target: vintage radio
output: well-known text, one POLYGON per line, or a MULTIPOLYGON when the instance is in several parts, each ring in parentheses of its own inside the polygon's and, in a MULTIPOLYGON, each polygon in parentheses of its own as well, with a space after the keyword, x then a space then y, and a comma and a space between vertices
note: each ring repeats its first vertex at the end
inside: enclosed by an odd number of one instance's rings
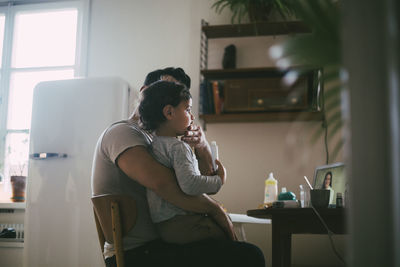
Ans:
POLYGON ((313 75, 301 76, 292 86, 286 86, 282 81, 282 77, 251 78, 245 79, 230 79, 224 80, 224 112, 246 112, 269 111, 284 111, 307 110, 312 109, 312 104, 313 92, 316 88, 315 87, 313 75))

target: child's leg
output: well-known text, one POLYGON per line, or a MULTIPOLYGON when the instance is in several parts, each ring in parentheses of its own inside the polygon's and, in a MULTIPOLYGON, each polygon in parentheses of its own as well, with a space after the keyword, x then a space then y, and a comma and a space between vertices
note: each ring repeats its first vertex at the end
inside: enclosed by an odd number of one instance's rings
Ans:
POLYGON ((170 243, 183 244, 201 240, 213 238, 214 239, 227 239, 227 238, 223 230, 209 217, 203 215, 197 214, 191 215, 178 215, 166 221, 161 222, 156 224, 158 231, 160 235, 163 240, 170 243))

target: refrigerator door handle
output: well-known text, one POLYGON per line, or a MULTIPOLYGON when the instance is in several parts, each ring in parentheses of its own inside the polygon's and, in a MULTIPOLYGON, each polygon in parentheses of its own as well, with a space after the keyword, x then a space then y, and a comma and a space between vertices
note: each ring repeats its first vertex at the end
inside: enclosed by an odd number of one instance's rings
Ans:
POLYGON ((54 158, 67 158, 67 154, 63 153, 52 153, 42 152, 40 153, 34 153, 30 155, 30 158, 34 160, 40 160, 54 158))

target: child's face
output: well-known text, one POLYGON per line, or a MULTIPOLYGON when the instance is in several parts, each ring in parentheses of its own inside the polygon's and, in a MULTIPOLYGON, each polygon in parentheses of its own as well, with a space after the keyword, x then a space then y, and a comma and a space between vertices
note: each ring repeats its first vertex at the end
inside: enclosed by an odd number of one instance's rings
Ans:
POLYGON ((187 130, 189 126, 193 123, 194 117, 191 112, 192 104, 192 99, 190 99, 186 101, 181 101, 181 102, 178 106, 174 108, 174 115, 171 121, 171 126, 175 129, 177 136, 179 135, 183 135, 187 130))

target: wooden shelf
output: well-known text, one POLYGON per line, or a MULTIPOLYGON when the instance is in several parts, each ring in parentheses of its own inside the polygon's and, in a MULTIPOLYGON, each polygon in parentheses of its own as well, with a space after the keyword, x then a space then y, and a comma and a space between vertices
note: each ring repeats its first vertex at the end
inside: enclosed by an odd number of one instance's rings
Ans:
POLYGON ((274 112, 252 113, 228 113, 219 115, 211 114, 203 114, 199 117, 204 120, 205 123, 226 123, 249 122, 267 122, 290 121, 322 121, 322 112, 297 111, 295 112, 274 112))
MULTIPOLYGON (((269 22, 240 24, 218 25, 202 25, 202 42, 206 41, 211 38, 227 38, 268 36, 298 34, 311 33, 310 28, 304 23, 300 21, 294 21, 284 22, 269 22)), ((286 111, 271 111, 249 112, 225 113, 220 115, 210 114, 204 114, 200 116, 204 123, 226 123, 249 122, 267 122, 290 121, 318 121, 322 120, 322 114, 319 112, 312 112, 311 107, 296 107, 296 111, 288 111, 291 108, 281 109, 286 111)), ((231 69, 207 69, 201 70, 201 74, 206 81, 239 80, 243 84, 250 83, 260 78, 265 79, 261 82, 266 83, 270 80, 276 80, 283 77, 288 71, 298 69, 302 71, 302 75, 306 75, 308 84, 312 84, 316 69, 310 66, 292 66, 290 69, 282 70, 276 67, 249 68, 231 69)), ((204 95, 205 99, 212 97, 207 86, 207 91, 204 95)), ((307 85, 307 98, 311 87, 307 85)), ((242 90, 248 90, 245 85, 242 90)), ((246 97, 246 92, 244 92, 242 97, 246 97)), ((267 94, 262 97, 268 97, 267 94)), ((207 61, 207 53, 205 57, 207 61)), ((208 108, 203 109, 208 111, 208 108)))
POLYGON ((307 66, 299 67, 293 66, 286 69, 287 70, 282 70, 276 67, 270 67, 248 68, 224 69, 209 69, 201 70, 201 74, 207 79, 244 79, 274 77, 281 77, 289 71, 298 69, 303 70, 307 69, 310 72, 314 71, 317 69, 316 67, 312 68, 311 66, 307 66))
POLYGON ((215 38, 246 37, 255 36, 264 36, 285 35, 299 33, 311 33, 310 29, 303 22, 297 21, 290 21, 286 22, 262 22, 258 23, 238 24, 222 25, 202 26, 202 29, 208 39, 215 38))

